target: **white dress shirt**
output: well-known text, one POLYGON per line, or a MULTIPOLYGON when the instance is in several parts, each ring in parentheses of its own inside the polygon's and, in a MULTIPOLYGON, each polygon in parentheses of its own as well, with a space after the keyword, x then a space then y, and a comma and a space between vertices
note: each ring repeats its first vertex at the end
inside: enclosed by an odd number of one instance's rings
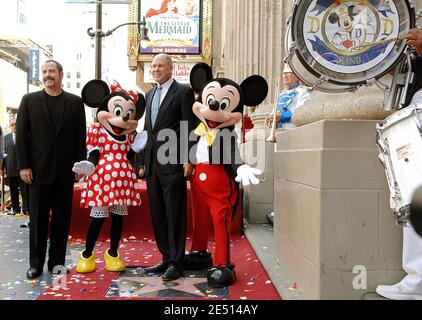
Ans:
MULTIPOLYGON (((168 81, 161 85, 162 89, 161 94, 160 105, 160 107, 169 89, 173 83, 174 79, 172 78, 171 77, 168 81)), ((159 84, 156 85, 160 86, 159 84)))

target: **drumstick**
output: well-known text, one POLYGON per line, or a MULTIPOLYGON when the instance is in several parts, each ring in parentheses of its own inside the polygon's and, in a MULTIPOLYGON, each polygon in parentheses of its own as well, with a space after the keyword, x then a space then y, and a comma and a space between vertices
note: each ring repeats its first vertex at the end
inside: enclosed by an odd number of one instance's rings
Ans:
POLYGON ((364 48, 371 47, 377 45, 385 44, 393 42, 405 40, 407 37, 406 35, 400 37, 388 39, 383 40, 370 43, 360 45, 353 47, 353 49, 360 48, 364 48))

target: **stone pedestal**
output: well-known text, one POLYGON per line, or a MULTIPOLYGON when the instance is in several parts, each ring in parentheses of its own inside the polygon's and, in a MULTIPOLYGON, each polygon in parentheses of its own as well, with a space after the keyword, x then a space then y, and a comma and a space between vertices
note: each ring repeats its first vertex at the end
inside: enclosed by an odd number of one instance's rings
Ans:
POLYGON ((252 185, 244 187, 244 215, 247 219, 249 223, 267 223, 266 215, 274 210, 274 167, 273 163, 274 157, 274 143, 270 143, 265 141, 256 141, 256 140, 239 145, 242 158, 246 164, 261 169, 264 173, 259 177, 261 181, 259 185, 252 185))
POLYGON ((324 120, 294 129, 278 133, 276 150, 274 158, 274 201, 275 213, 274 236, 277 259, 292 280, 297 283, 305 299, 360 299, 365 292, 374 292, 377 284, 390 284, 398 282, 404 275, 401 265, 402 241, 402 229, 395 225, 389 204, 389 194, 384 170, 377 156, 378 152, 375 141, 375 121, 355 120, 324 120), (353 280, 359 274, 354 274, 353 269, 357 266, 363 266, 367 273, 367 289, 354 289, 353 280))

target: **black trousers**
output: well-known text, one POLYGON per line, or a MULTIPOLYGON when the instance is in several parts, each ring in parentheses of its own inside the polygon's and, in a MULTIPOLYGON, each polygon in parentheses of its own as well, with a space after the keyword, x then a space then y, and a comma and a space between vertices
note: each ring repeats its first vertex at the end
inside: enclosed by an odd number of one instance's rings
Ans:
POLYGON ((30 206, 31 210, 30 217, 30 266, 35 268, 42 269, 46 258, 46 254, 48 234, 50 234, 48 269, 51 270, 57 265, 65 266, 66 249, 70 225, 72 206, 73 186, 73 182, 66 184, 55 183, 47 185, 30 184, 30 206), (49 222, 50 212, 51 210, 51 222, 49 222))
POLYGON ((11 198, 13 212, 18 213, 21 211, 21 208, 19 200, 19 190, 22 196, 22 211, 24 212, 28 212, 29 207, 28 192, 28 185, 18 176, 14 177, 8 177, 9 182, 9 186, 11 198))
POLYGON ((166 174, 160 173, 153 169, 151 175, 146 178, 150 210, 153 224, 156 243, 159 250, 163 257, 163 261, 177 264, 183 271, 184 265, 185 248, 186 238, 186 180, 183 174, 183 169, 171 174, 166 174))

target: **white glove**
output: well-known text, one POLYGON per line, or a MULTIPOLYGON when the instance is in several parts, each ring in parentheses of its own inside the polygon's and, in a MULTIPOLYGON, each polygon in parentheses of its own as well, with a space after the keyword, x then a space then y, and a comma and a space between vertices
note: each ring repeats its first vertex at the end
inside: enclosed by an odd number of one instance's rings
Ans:
POLYGON ((89 176, 94 173, 95 169, 95 165, 92 162, 88 161, 84 160, 86 161, 76 162, 74 165, 72 169, 72 171, 78 174, 83 174, 87 176, 89 176))
POLYGON ((237 175, 235 179, 236 181, 240 183, 241 182, 243 186, 248 186, 249 184, 258 185, 260 182, 258 178, 256 178, 256 175, 261 175, 262 171, 259 169, 253 168, 248 165, 244 164, 237 169, 237 175))
POLYGON ((133 151, 137 153, 144 149, 146 145, 148 137, 148 135, 146 131, 143 131, 139 133, 138 132, 134 140, 133 144, 131 144, 131 147, 133 151))

